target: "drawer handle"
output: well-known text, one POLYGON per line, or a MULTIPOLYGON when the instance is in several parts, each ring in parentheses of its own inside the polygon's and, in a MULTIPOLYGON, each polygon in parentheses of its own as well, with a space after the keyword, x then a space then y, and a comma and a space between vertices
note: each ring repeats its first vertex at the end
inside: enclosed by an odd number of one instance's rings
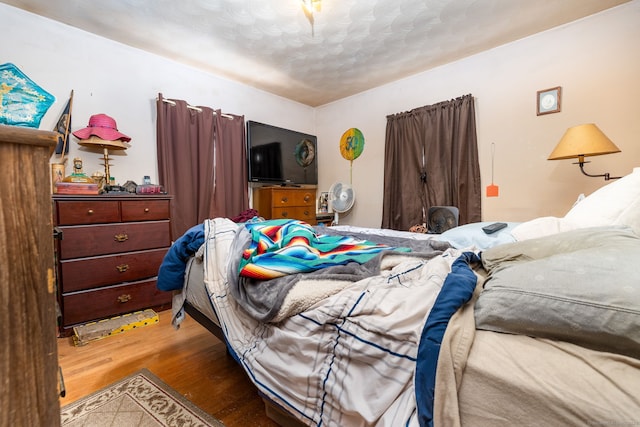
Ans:
POLYGON ((125 303, 131 300, 132 298, 130 294, 125 294, 118 296, 117 299, 119 303, 125 303))
POLYGON ((147 213, 151 210, 149 208, 145 208, 144 211, 146 213, 147 213))
POLYGON ((114 240, 118 242, 126 242, 124 241, 128 240, 128 235, 125 233, 120 233, 122 234, 117 234, 114 236, 114 240))
POLYGON ((310 196, 309 194, 305 194, 304 201, 307 202, 309 201, 311 197, 310 196))
POLYGON ((304 210, 304 215, 305 217, 309 217, 310 215, 310 214, 308 210, 306 210, 305 212, 304 210))
POLYGON ((129 266, 126 264, 123 264, 116 266, 116 269, 121 273, 126 272, 128 270, 129 266))
POLYGON ((88 215, 92 215, 94 212, 94 210, 92 209, 90 209, 87 211, 88 215))
POLYGON ((287 216, 288 218, 288 212, 284 211, 283 213, 282 211, 282 216, 286 218, 287 216))
POLYGON ((288 202, 288 198, 286 197, 282 197, 281 201, 282 203, 286 203, 288 202))

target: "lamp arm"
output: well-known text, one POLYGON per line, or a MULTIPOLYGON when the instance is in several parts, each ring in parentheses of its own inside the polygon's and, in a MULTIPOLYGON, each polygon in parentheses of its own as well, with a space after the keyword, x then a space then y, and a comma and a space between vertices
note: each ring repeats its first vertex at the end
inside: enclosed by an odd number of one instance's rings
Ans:
POLYGON ((609 173, 599 174, 590 174, 584 171, 584 163, 588 163, 583 160, 579 160, 578 162, 573 164, 578 164, 582 173, 587 176, 590 177, 604 177, 605 181, 611 180, 614 179, 619 179, 622 177, 611 177, 609 173))

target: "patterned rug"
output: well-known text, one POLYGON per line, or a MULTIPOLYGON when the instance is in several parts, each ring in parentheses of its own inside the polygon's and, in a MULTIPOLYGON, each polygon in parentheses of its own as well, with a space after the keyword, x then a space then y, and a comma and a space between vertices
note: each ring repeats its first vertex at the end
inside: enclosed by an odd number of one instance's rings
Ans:
POLYGON ((61 411, 61 425, 65 427, 101 427, 105 426, 150 427, 180 426, 225 427, 222 423, 200 409, 166 384, 148 370, 144 369, 118 382, 79 400, 63 407, 61 411))

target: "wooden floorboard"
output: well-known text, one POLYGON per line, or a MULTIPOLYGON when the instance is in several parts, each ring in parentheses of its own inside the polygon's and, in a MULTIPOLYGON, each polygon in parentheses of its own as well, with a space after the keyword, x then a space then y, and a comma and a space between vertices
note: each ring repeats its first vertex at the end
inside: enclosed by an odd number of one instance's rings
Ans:
POLYGON ((277 427, 276 423, 266 416, 263 403, 256 390, 240 366, 227 354, 225 344, 188 316, 178 331, 170 325, 171 311, 159 312, 159 323, 128 331, 78 347, 74 346, 72 338, 58 338, 59 363, 64 376, 66 395, 59 403, 63 406, 100 389, 142 368, 146 368, 199 407, 220 420, 228 427, 277 427))

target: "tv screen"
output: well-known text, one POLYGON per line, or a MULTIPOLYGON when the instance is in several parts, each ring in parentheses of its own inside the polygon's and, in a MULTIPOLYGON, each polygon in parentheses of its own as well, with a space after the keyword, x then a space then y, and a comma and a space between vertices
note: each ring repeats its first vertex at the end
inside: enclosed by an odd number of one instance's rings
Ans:
POLYGON ((297 185, 317 185, 317 140, 316 136, 253 121, 247 121, 247 146, 249 165, 248 164, 249 182, 257 182, 297 185))

